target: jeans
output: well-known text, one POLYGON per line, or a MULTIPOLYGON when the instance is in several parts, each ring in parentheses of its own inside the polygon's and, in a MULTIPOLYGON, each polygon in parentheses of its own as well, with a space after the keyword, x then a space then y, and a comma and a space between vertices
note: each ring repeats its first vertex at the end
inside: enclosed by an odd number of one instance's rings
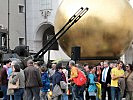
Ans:
POLYGON ((22 88, 18 89, 15 89, 14 92, 14 100, 22 100, 24 92, 24 89, 22 88))
POLYGON ((13 97, 13 95, 9 95, 10 100, 14 100, 13 97))
POLYGON ((78 86, 74 84, 72 87, 72 97, 73 99, 71 100, 84 100, 84 95, 83 97, 84 89, 85 89, 84 86, 78 86))
POLYGON ((114 99, 118 100, 121 100, 120 88, 118 87, 111 87, 111 92, 112 100, 116 100, 114 99))
POLYGON ((7 86, 6 85, 2 85, 1 88, 1 89, 3 93, 3 100, 9 100, 9 96, 7 94, 7 86))
POLYGON ((62 100, 68 100, 68 95, 65 93, 63 93, 61 99, 62 100))
POLYGON ((40 100, 40 88, 38 87, 32 87, 30 88, 26 88, 25 91, 26 100, 32 100, 34 96, 34 100, 40 100))

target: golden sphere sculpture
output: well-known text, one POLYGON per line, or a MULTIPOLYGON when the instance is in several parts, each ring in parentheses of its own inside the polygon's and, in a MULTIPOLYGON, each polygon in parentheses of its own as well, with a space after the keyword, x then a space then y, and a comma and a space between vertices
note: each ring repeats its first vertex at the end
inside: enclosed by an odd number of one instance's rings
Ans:
POLYGON ((74 13, 81 7, 88 7, 89 9, 87 13, 75 24, 59 39, 59 42, 61 47, 68 56, 71 56, 71 47, 76 46, 80 46, 81 48, 81 57, 96 57, 100 56, 102 57, 107 56, 114 57, 118 56, 120 57, 125 51, 127 49, 133 38, 133 10, 129 3, 128 4, 128 0, 63 0, 57 11, 55 21, 55 32, 57 33, 65 24, 74 13))

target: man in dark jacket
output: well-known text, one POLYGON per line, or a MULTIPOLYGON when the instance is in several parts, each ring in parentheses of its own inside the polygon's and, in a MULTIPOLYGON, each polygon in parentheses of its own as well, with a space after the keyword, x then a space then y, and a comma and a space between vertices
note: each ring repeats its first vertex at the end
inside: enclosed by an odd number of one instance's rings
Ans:
POLYGON ((110 86, 111 82, 111 73, 110 75, 111 71, 111 68, 109 67, 109 63, 106 59, 106 61, 104 61, 104 67, 101 73, 102 73, 101 76, 101 81, 100 79, 101 83, 102 88, 101 86, 102 90, 102 100, 106 100, 106 92, 108 92, 108 100, 111 100, 111 90, 110 86))
POLYGON ((34 96, 34 100, 40 100, 40 95, 39 97, 40 91, 40 87, 42 87, 41 76, 39 70, 35 67, 33 65, 33 61, 32 60, 28 60, 27 64, 27 68, 24 69, 25 79, 25 84, 26 90, 25 88, 26 91, 25 96, 26 98, 24 99, 28 100, 32 100, 34 96))
POLYGON ((7 91, 8 85, 8 81, 7 76, 8 78, 7 71, 8 68, 4 65, 1 71, 0 82, 1 80, 1 89, 3 93, 3 100, 8 100, 7 91))
POLYGON ((1 70, 0 83, 1 81, 1 89, 3 93, 3 100, 8 100, 9 98, 8 94, 7 96, 8 83, 8 69, 11 65, 11 61, 10 60, 6 60, 8 61, 5 61, 5 65, 3 65, 3 68, 1 70))

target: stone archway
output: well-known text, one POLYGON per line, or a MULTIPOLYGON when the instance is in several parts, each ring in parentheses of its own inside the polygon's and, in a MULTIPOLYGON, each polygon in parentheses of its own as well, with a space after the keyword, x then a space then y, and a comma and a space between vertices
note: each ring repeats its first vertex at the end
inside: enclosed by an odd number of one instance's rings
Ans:
MULTIPOLYGON (((51 25, 51 26, 44 31, 43 35, 43 39, 41 40, 43 40, 42 45, 44 46, 55 34, 54 30, 54 26, 51 25)), ((51 50, 58 50, 58 44, 59 43, 55 42, 50 49, 51 50)))
MULTIPOLYGON (((38 29, 36 33, 35 43, 35 47, 37 52, 46 44, 51 37, 55 35, 54 28, 54 26, 50 24, 45 24, 45 23, 41 25, 38 29)), ((58 43, 57 42, 49 49, 52 50, 58 50, 58 43)))

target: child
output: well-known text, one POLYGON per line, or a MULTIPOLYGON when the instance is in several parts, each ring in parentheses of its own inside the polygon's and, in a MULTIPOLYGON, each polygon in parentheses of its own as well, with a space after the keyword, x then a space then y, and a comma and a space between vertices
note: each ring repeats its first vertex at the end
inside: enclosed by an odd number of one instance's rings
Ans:
POLYGON ((47 71, 47 67, 43 66, 41 68, 42 73, 41 71, 41 78, 43 86, 41 89, 41 100, 48 100, 47 93, 50 88, 50 82, 49 77, 47 71))

